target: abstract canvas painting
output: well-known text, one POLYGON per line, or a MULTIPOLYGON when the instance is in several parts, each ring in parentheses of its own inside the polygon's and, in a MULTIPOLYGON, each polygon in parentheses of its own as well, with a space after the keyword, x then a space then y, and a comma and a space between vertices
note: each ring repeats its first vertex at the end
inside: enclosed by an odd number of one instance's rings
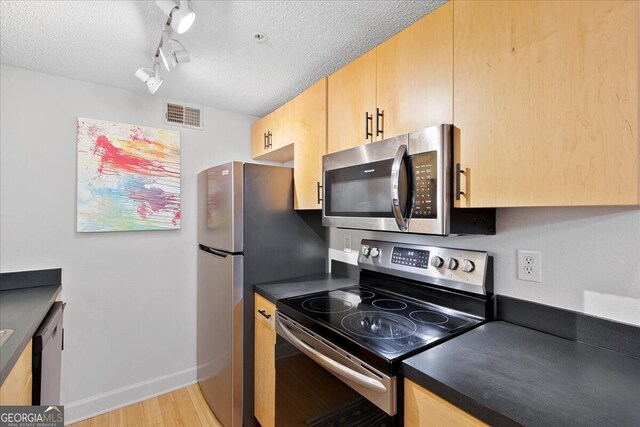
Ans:
POLYGON ((180 132, 84 118, 78 118, 77 127, 77 232, 135 231, 140 230, 168 230, 180 228, 180 132))

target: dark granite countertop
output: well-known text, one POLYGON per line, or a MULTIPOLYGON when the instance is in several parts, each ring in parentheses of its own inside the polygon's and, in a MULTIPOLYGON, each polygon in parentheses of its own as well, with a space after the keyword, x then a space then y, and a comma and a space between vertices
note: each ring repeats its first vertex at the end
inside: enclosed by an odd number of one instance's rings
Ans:
POLYGON ((254 289, 259 294, 274 304, 280 299, 302 295, 327 290, 331 290, 344 287, 351 286, 358 283, 356 279, 328 274, 319 274, 315 275, 305 276, 287 280, 270 283, 255 285, 254 289))
POLYGON ((503 321, 488 323, 404 361, 403 370, 405 377, 426 388, 480 419, 492 425, 509 425, 546 426, 555 425, 640 426, 640 359, 613 351, 559 337, 503 321))
POLYGON ((0 384, 4 381, 20 355, 44 318, 61 290, 61 284, 4 290, 0 291, 0 329, 13 329, 14 333, 4 344, 0 349, 0 384))

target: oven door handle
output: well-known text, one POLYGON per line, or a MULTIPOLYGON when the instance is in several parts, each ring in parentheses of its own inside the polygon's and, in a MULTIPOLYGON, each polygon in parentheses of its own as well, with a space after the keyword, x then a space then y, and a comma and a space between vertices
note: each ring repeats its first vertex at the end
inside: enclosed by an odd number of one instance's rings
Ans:
POLYGON ((333 373, 355 382, 362 386, 374 391, 381 393, 386 393, 387 389, 383 383, 351 369, 337 362, 312 348, 294 335, 282 321, 280 317, 276 317, 276 321, 281 328, 281 330, 287 340, 297 348, 308 356, 317 363, 333 373))
POLYGON ((400 205, 399 194, 399 181, 400 169, 402 162, 407 150, 407 146, 403 144, 399 146, 393 161, 391 169, 390 182, 391 180, 391 189, 392 209, 395 219, 400 231, 406 231, 408 227, 408 221, 403 216, 400 205))

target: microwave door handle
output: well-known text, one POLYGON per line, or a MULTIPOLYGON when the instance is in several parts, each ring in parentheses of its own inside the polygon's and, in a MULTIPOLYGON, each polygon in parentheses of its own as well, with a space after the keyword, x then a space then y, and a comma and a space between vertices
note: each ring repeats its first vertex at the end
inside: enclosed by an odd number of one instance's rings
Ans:
POLYGON ((383 383, 377 380, 368 377, 341 364, 319 352, 308 345, 291 333, 286 325, 282 322, 280 318, 276 316, 276 321, 280 327, 280 330, 288 341, 313 360, 328 370, 338 375, 355 382, 362 386, 374 391, 381 393, 385 393, 387 389, 383 383))
POLYGON ((407 229, 408 223, 403 216, 400 205, 399 194, 399 179, 400 167, 407 150, 407 146, 403 144, 399 146, 394 159, 391 170, 391 189, 392 209, 395 219, 400 231, 406 231, 407 229))

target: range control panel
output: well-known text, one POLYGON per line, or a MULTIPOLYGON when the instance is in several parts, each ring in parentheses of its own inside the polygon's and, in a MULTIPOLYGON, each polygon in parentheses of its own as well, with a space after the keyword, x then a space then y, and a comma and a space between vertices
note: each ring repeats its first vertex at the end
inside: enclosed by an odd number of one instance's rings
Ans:
POLYGON ((361 268, 407 278, 426 283, 485 295, 487 291, 487 270, 490 260, 487 252, 471 250, 448 248, 371 240, 362 240, 359 254, 358 263, 361 268))
POLYGON ((391 263, 395 264, 404 265, 420 268, 428 268, 429 251, 425 250, 420 250, 397 246, 393 248, 391 263))

